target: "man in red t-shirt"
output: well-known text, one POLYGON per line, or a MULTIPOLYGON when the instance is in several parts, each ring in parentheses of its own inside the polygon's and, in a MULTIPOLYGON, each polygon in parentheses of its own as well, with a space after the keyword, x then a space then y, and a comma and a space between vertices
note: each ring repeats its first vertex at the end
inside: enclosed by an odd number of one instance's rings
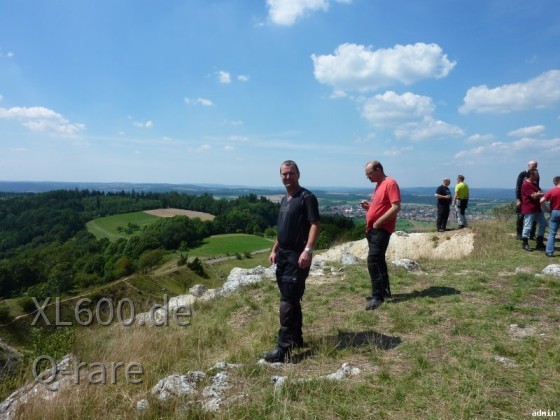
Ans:
POLYGON ((373 310, 380 306, 384 299, 391 296, 389 279, 385 255, 388 247, 391 234, 395 231, 397 215, 401 207, 400 189, 396 181, 386 175, 380 162, 374 160, 368 162, 365 167, 365 173, 370 182, 378 183, 369 202, 362 201, 361 206, 366 212, 366 233, 369 249, 367 262, 372 286, 372 296, 367 299, 366 310, 373 310))
POLYGON ((549 204, 550 217, 549 221, 549 234, 546 246, 546 254, 549 258, 553 256, 555 243, 555 239, 560 223, 560 176, 554 176, 553 181, 555 188, 547 191, 540 201, 541 205, 545 208, 547 200, 549 204))

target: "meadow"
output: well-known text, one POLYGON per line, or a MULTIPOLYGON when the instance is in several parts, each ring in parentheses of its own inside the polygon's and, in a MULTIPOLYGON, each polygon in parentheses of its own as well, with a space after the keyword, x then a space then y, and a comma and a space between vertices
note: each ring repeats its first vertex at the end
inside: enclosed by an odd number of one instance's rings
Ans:
MULTIPOLYGON (((145 327, 95 326, 74 328, 69 340, 69 328, 61 328, 37 351, 50 351, 58 345, 58 354, 71 351, 83 363, 140 362, 145 370, 140 384, 119 381, 102 385, 81 384, 60 392, 52 401, 31 401, 18 413, 23 418, 95 418, 100 417, 146 419, 165 418, 234 419, 401 418, 454 419, 489 418, 513 419, 534 417, 538 411, 560 414, 560 282, 558 277, 537 274, 554 260, 540 252, 524 253, 513 233, 513 221, 491 220, 472 222, 476 248, 469 257, 454 261, 420 260, 421 272, 413 272, 390 266, 393 297, 376 311, 364 311, 365 297, 370 290, 366 265, 336 266, 319 280, 309 279, 303 302, 305 348, 295 353, 294 362, 277 367, 258 364, 261 353, 274 347, 278 326, 278 292, 274 281, 266 281, 244 288, 235 294, 194 304, 191 326, 170 325, 164 328, 145 327), (200 393, 163 402, 150 397, 150 389, 166 375, 202 371, 208 374, 199 387, 210 385, 214 364, 222 361, 239 364, 239 368, 226 371, 233 386, 224 390, 228 399, 217 413, 207 412, 197 403, 200 393), (360 369, 360 373, 337 382, 320 378, 336 371, 345 362, 360 369), (135 412, 136 402, 147 397, 151 406, 141 414, 135 412), (286 376, 285 385, 276 389, 272 379, 276 376, 286 376)), ((266 253, 238 262, 248 265, 266 265, 266 253)), ((149 278, 127 280, 130 285, 141 289, 149 278)), ((31 378, 25 371, 17 381, 24 383, 31 378)))
POLYGON ((158 217, 139 210, 138 212, 126 213, 97 218, 86 223, 86 229, 90 232, 98 239, 107 238, 110 240, 116 240, 120 238, 130 238, 131 235, 139 231, 144 227, 156 221, 158 217), (128 233, 124 230, 132 226, 134 227, 128 233))

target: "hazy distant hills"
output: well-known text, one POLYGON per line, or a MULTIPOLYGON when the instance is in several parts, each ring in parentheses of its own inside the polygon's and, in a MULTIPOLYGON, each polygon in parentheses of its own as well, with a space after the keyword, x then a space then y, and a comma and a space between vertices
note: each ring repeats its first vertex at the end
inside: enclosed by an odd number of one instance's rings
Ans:
MULTIPOLYGON (((266 195, 283 194, 285 190, 281 185, 277 187, 249 187, 237 185, 232 186, 216 184, 198 184, 132 183, 113 182, 109 183, 95 182, 47 182, 19 181, 0 181, 0 192, 11 193, 38 193, 61 189, 66 190, 70 189, 103 191, 108 192, 132 191, 141 192, 165 192, 174 191, 181 193, 194 195, 205 194, 210 194, 217 197, 225 197, 245 195, 249 194, 266 195)), ((348 187, 326 187, 308 186, 319 198, 359 200, 366 198, 371 194, 372 186, 360 188, 348 187)), ((515 197, 514 189, 500 188, 471 188, 471 199, 479 199, 485 201, 514 201, 515 197)), ((401 188, 401 192, 403 196, 403 202, 434 202, 434 194, 437 186, 427 187, 401 188)))

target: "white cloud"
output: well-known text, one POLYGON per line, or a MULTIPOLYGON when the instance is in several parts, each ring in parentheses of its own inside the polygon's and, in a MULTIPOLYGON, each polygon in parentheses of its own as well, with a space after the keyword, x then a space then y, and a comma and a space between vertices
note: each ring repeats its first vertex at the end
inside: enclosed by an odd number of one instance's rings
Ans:
POLYGON ((468 137, 467 140, 468 143, 486 143, 495 141, 495 136, 490 134, 484 135, 479 134, 475 134, 468 137))
POLYGON ((430 78, 445 78, 457 63, 450 61, 437 44, 417 43, 413 45, 397 45, 390 49, 371 50, 371 48, 355 44, 342 44, 336 48, 334 55, 312 55, 315 78, 321 83, 332 86, 335 90, 344 92, 350 90, 369 91, 400 83, 408 85, 420 80, 430 78))
POLYGON ((291 26, 300 18, 301 18, 310 12, 321 10, 325 11, 328 10, 329 4, 327 0, 267 0, 267 5, 269 9, 269 18, 272 23, 283 26, 291 26))
POLYGON ((195 148, 189 148, 188 151, 190 152, 199 153, 203 153, 208 151, 212 149, 212 147, 208 144, 203 144, 195 148))
POLYGON ((399 95, 391 90, 384 93, 376 95, 368 99, 364 102, 362 114, 367 120, 375 126, 391 126, 408 121, 422 119, 432 114, 435 109, 435 107, 430 97, 420 96, 409 92, 399 95))
POLYGON ((394 132, 396 139, 406 139, 414 141, 420 141, 438 138, 459 137, 465 134, 459 127, 428 117, 421 121, 416 123, 408 123, 396 128, 394 132))
POLYGON ((4 52, 0 51, 0 58, 2 57, 6 57, 10 59, 14 57, 15 54, 13 52, 9 51, 6 53, 2 53, 4 52))
POLYGON ((508 135, 514 137, 526 137, 537 136, 543 134, 545 131, 545 126, 541 125, 537 125, 535 126, 525 127, 514 130, 508 132, 508 135))
POLYGON ((560 70, 550 70, 524 83, 519 83, 504 85, 494 88, 489 88, 485 85, 470 88, 467 92, 464 98, 464 104, 459 108, 459 112, 465 114, 472 112, 479 113, 487 113, 502 114, 525 109, 530 109, 549 108, 560 104, 560 70))
POLYGON ((150 120, 149 120, 145 122, 138 121, 134 121, 133 124, 135 127, 142 128, 152 128, 153 126, 153 122, 150 120))
POLYGON ((431 98, 414 94, 409 92, 399 95, 391 90, 368 99, 364 102, 362 114, 371 124, 377 127, 395 127, 394 134, 396 138, 416 141, 444 137, 455 137, 464 135, 463 130, 457 127, 435 119, 432 115, 436 108, 431 98))
POLYGON ((185 97, 184 100, 185 104, 190 105, 200 105, 209 107, 213 106, 213 102, 209 99, 203 98, 192 99, 185 97))
POLYGON ((249 140, 250 139, 246 136, 241 136, 233 135, 228 137, 228 140, 238 142, 245 142, 249 140))
POLYGON ((550 139, 542 139, 540 140, 528 138, 524 138, 508 143, 499 141, 486 145, 482 145, 468 150, 460 151, 453 157, 458 160, 476 160, 477 163, 486 163, 490 164, 499 161, 504 162, 508 162, 513 159, 518 160, 525 160, 528 154, 533 155, 535 151, 544 150, 549 154, 560 154, 560 138, 550 139))
POLYGON ((413 150, 413 146, 409 146, 405 147, 399 148, 394 148, 394 147, 383 152, 383 155, 393 157, 401 155, 407 152, 409 152, 413 150))
POLYGON ((240 75, 236 78, 241 82, 248 82, 250 80, 249 76, 245 75, 240 75))
POLYGON ((231 151, 235 150, 235 147, 230 145, 226 145, 225 147, 224 145, 224 150, 227 151, 231 151))
POLYGON ((218 79, 219 83, 224 84, 230 84, 231 82, 231 76, 229 72, 223 71, 218 71, 217 74, 218 79))
POLYGON ((12 119, 23 120, 22 125, 34 132, 43 132, 64 137, 77 137, 80 133, 86 129, 85 124, 75 123, 71 123, 59 113, 44 107, 13 107, 11 108, 0 108, 0 119, 12 119))

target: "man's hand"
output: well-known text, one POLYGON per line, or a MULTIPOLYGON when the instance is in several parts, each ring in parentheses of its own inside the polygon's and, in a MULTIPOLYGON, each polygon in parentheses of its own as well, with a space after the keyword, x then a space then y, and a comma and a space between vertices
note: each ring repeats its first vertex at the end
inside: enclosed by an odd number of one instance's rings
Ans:
POLYGON ((276 262, 276 252, 272 251, 269 257, 269 263, 270 261, 271 265, 274 265, 276 262))
POLYGON ((312 260, 312 255, 305 251, 303 251, 300 255, 298 262, 299 268, 304 269, 310 267, 312 260))

